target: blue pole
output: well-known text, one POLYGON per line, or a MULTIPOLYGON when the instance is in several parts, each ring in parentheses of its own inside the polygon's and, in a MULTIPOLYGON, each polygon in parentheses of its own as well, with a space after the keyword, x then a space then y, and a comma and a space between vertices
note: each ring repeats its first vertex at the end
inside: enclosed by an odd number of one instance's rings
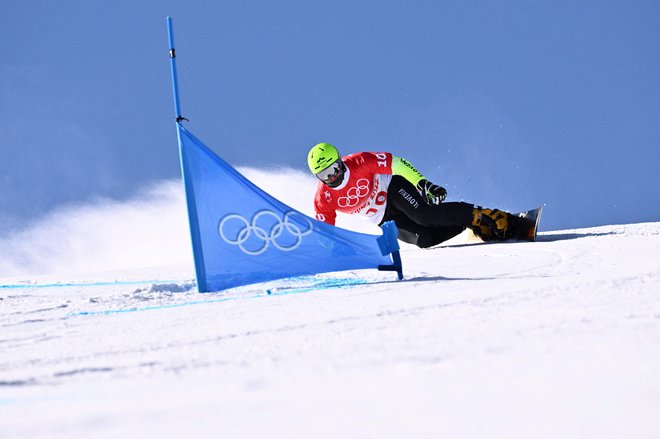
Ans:
POLYGON ((403 280, 402 261, 400 255, 400 248, 397 240, 398 232, 396 225, 393 221, 388 221, 381 225, 383 231, 383 235, 377 239, 381 250, 382 254, 390 253, 392 258, 393 265, 379 265, 377 270, 384 271, 396 271, 399 280, 403 280))
POLYGON ((185 158, 182 150, 183 146, 181 136, 181 131, 185 130, 180 122, 189 120, 181 116, 179 101, 178 83, 176 67, 176 54, 174 46, 172 24, 172 17, 167 17, 170 63, 176 121, 177 133, 179 148, 181 170, 186 200, 191 238, 192 243, 198 292, 203 292, 207 291, 201 245, 196 230, 197 230, 198 220, 195 208, 194 194, 192 190, 192 185, 189 181, 184 163, 185 158))
POLYGON ((171 72, 173 90, 174 102, 176 121, 179 125, 183 120, 188 120, 181 116, 179 100, 178 83, 176 65, 176 52, 174 46, 174 40, 172 26, 172 18, 167 16, 167 21, 169 44, 169 49, 171 72))

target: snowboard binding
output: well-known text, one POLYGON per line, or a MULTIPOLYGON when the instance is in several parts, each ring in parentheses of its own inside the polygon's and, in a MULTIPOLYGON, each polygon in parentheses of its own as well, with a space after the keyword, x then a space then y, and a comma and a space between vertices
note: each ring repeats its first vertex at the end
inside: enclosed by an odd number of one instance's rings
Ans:
POLYGON ((491 241, 503 241, 509 238, 510 214, 496 209, 484 209, 480 207, 476 207, 473 212, 472 231, 479 237, 486 242, 491 241))
POLYGON ((486 242, 495 241, 520 240, 535 241, 542 208, 512 214, 495 209, 484 209, 480 207, 476 207, 473 212, 473 219, 471 227, 474 234, 486 242))

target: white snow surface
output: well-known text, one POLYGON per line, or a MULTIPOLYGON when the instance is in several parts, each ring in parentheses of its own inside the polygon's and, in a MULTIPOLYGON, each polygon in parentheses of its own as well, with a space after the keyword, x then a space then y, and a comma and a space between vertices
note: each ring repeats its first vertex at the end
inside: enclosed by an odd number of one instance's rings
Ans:
MULTIPOLYGON (((660 222, 545 232, 534 242, 483 244, 464 234, 438 248, 424 250, 402 245, 405 280, 397 282, 395 274, 365 270, 282 280, 209 294, 196 294, 180 184, 166 181, 128 202, 104 201, 65 208, 0 242, 0 437, 87 438, 194 437, 655 438, 660 437, 660 222)), ((306 213, 314 181, 290 171, 275 180, 270 172, 247 171, 248 175, 272 193, 306 213), (299 179, 299 192, 284 191, 279 183, 288 177, 299 179)))

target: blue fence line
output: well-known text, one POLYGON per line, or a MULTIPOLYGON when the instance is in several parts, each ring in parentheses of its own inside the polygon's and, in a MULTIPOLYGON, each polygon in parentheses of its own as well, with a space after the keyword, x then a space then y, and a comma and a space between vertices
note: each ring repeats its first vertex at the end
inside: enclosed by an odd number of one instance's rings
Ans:
POLYGON ((280 290, 274 289, 265 289, 248 296, 227 296, 219 298, 203 300, 198 300, 152 306, 88 311, 81 311, 68 314, 70 316, 107 315, 159 310, 191 306, 195 305, 240 300, 255 299, 273 296, 282 296, 292 294, 297 294, 327 289, 336 289, 345 288, 368 283, 366 279, 352 278, 331 278, 312 285, 292 288, 284 288, 280 290))

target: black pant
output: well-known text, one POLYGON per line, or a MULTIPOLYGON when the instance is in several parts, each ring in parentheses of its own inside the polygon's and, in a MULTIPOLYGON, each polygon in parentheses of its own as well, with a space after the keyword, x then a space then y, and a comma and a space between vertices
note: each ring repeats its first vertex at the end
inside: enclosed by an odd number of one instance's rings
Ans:
POLYGON ((424 248, 439 244, 461 233, 467 226, 471 225, 474 205, 462 202, 455 202, 441 203, 437 205, 429 205, 415 187, 403 177, 394 175, 388 188, 386 210, 381 224, 392 219, 396 224, 399 231, 398 239, 424 248))

